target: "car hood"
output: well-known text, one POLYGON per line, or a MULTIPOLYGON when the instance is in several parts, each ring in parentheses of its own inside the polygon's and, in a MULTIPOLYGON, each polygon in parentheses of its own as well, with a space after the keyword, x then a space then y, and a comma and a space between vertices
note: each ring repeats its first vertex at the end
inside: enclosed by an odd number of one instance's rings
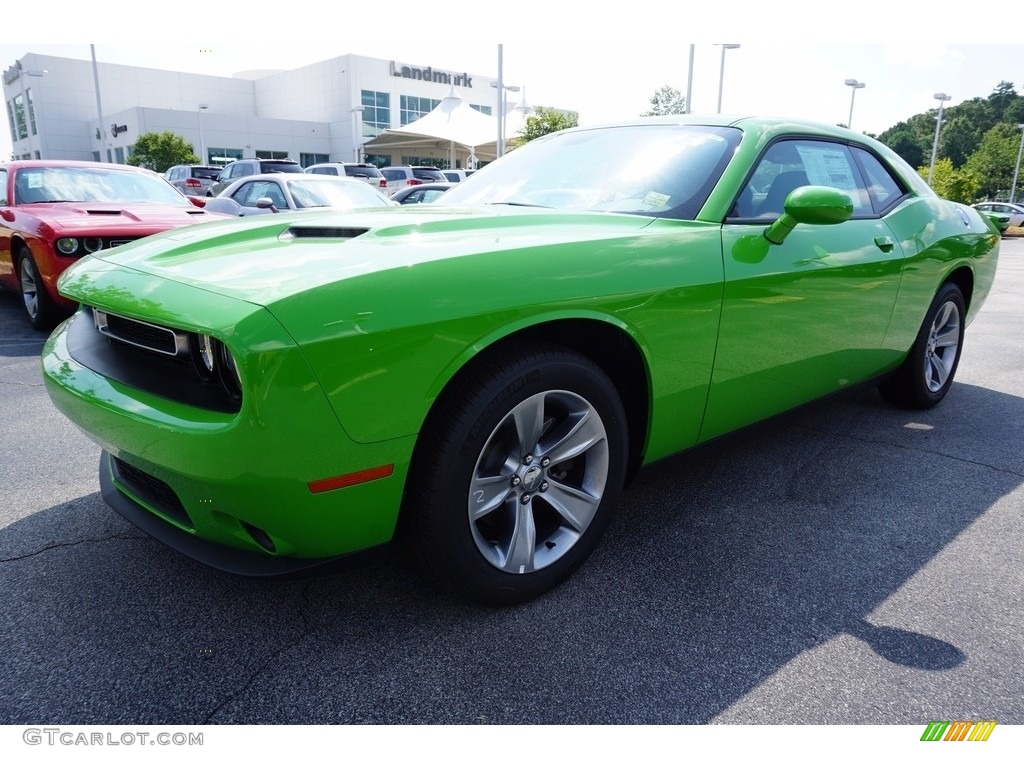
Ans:
POLYGON ((148 203, 111 203, 69 202, 65 203, 40 203, 21 209, 44 222, 56 231, 69 231, 73 230, 94 231, 99 227, 121 231, 162 229, 213 220, 216 216, 194 206, 178 206, 148 203))
POLYGON ((302 212, 220 221, 170 231, 88 257, 64 272, 60 288, 79 300, 87 300, 89 264, 98 260, 264 306, 324 284, 390 269, 405 269, 417 264, 481 253, 628 236, 649 225, 654 219, 635 215, 555 211, 547 209, 494 206, 455 209, 432 205, 355 211, 302 212))

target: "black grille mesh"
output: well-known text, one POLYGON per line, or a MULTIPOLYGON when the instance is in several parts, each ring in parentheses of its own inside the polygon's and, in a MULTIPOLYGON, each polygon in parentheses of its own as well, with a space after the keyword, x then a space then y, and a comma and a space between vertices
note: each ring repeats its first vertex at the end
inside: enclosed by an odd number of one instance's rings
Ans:
POLYGON ((128 490, 145 502, 182 525, 189 528, 193 527, 192 522, 176 493, 165 483, 157 478, 134 467, 118 458, 114 458, 115 473, 119 482, 128 490))

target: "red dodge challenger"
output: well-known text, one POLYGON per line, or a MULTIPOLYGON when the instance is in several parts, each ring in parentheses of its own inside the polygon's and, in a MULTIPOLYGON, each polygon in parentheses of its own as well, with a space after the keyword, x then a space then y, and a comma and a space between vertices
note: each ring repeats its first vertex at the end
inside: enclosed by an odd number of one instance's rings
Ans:
POLYGON ((66 268, 84 256, 173 228, 223 217, 199 207, 155 173, 132 166, 59 160, 0 162, 0 286, 21 293, 30 323, 38 329, 49 329, 75 308, 75 304, 57 294, 56 280, 66 268))

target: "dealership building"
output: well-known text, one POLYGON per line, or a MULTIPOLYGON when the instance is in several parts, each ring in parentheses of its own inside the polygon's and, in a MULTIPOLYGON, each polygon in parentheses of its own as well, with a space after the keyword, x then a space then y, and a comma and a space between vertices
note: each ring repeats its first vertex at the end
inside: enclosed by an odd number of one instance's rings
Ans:
POLYGON ((314 163, 368 160, 378 165, 419 164, 466 165, 474 150, 464 146, 452 154, 448 142, 410 144, 407 148, 389 145, 386 154, 375 154, 363 145, 388 129, 401 128, 428 114, 447 97, 458 96, 469 106, 493 119, 495 148, 498 136, 498 115, 515 113, 522 105, 512 100, 519 88, 504 85, 502 104, 495 77, 435 67, 428 64, 345 55, 292 70, 245 71, 226 78, 27 53, 4 69, 3 87, 14 158, 89 160, 124 163, 141 133, 169 131, 183 137, 206 164, 222 165, 243 158, 296 159, 305 167, 314 163))

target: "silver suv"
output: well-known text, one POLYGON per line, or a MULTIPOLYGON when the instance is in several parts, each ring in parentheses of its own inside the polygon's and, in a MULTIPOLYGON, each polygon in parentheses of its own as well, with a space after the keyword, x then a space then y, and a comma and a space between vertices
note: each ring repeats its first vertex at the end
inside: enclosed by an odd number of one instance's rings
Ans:
POLYGON ((365 182, 382 190, 387 189, 387 181, 377 167, 367 163, 343 162, 339 163, 322 163, 309 166, 304 170, 308 174, 351 177, 365 182))
POLYGON ((440 170, 432 166, 392 166, 379 169, 387 182, 387 190, 389 194, 404 187, 417 185, 430 182, 446 182, 447 180, 440 170))
POLYGON ((215 196, 232 183, 240 178, 263 173, 303 173, 302 167, 297 161, 285 159, 278 160, 253 158, 234 161, 226 165, 219 174, 216 181, 207 191, 206 196, 211 197, 215 196))
POLYGON ((173 186, 185 195, 198 196, 206 196, 207 192, 214 183, 222 170, 222 166, 194 165, 176 165, 168 169, 164 174, 164 178, 173 186))

